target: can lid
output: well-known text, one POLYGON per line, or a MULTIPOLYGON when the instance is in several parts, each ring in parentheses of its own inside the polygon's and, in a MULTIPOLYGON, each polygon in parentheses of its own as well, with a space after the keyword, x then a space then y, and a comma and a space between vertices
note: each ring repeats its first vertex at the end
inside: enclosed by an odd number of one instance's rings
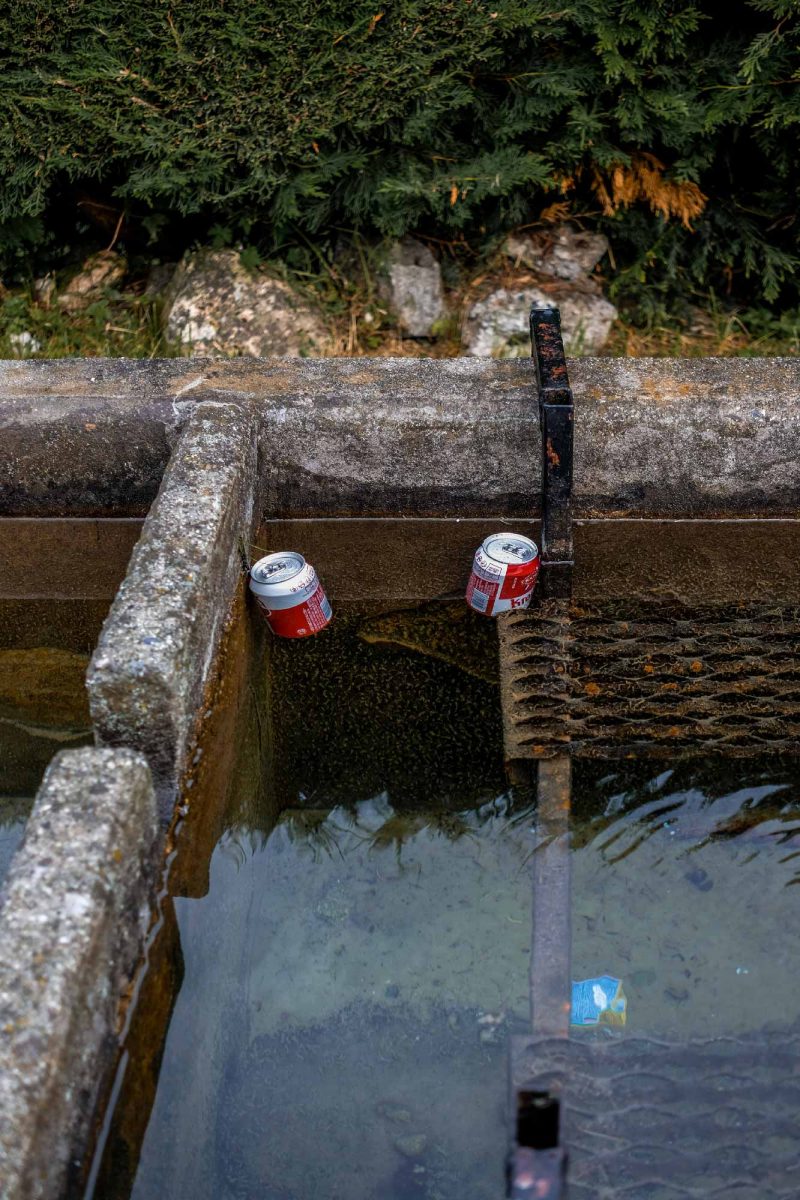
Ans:
POLYGON ((483 549, 489 558, 504 564, 524 564, 532 561, 538 556, 538 549, 536 545, 531 539, 515 533, 499 533, 488 536, 483 543, 483 549))
POLYGON ((297 552, 279 552, 270 554, 257 561, 251 569, 251 576, 254 581, 267 586, 276 585, 285 582, 300 573, 305 565, 305 558, 297 552))

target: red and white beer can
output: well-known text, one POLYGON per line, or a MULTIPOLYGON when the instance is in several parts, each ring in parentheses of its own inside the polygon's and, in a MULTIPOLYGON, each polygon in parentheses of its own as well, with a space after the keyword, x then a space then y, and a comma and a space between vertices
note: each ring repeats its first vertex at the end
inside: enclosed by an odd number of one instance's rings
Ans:
POLYGON ((466 594, 467 604, 476 611, 488 616, 494 616, 503 612, 528 608, 540 568, 540 555, 537 545, 529 538, 513 533, 498 533, 488 536, 476 552, 466 594))
POLYGON ((251 569, 249 585, 272 631, 280 637, 299 638, 313 635, 327 626, 332 616, 332 609, 314 568, 298 552, 279 552, 262 557, 251 569))

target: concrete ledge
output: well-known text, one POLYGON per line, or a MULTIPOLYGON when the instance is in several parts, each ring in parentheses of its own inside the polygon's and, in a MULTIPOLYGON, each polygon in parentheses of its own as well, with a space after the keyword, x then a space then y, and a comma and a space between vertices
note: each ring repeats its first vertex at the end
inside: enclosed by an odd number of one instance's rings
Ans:
MULTIPOLYGON (((267 516, 352 515, 533 515, 539 498, 539 433, 533 370, 530 361, 370 359, 168 360, 164 361, 72 360, 0 363, 0 515, 144 515, 168 459, 169 446, 195 406, 209 400, 251 408, 260 430, 262 491, 267 516)), ((576 404, 575 467, 576 515, 709 516, 742 514, 792 516, 800 505, 800 362, 796 359, 570 359, 576 404)))
POLYGON ((149 895, 155 873, 157 832, 156 808, 149 770, 143 758, 132 751, 85 749, 60 752, 50 765, 0 899, 0 1196, 5 1200, 54 1200, 63 1193, 71 1156, 86 1137, 98 1091, 112 1058, 119 996, 137 964, 149 918, 149 895))
POLYGON ((129 569, 106 620, 87 674, 91 714, 99 744, 130 746, 144 753, 152 769, 163 816, 167 819, 204 688, 243 569, 242 553, 251 533, 256 465, 256 436, 250 411, 232 404, 206 402, 194 410, 170 462, 157 497, 131 557, 129 569))

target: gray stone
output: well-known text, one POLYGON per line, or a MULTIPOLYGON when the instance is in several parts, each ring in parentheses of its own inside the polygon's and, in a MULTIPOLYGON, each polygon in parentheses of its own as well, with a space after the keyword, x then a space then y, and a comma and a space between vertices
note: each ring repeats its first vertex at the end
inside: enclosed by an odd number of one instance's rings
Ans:
POLYGON ((567 224, 563 224, 554 229, 534 234, 512 234, 507 240, 504 248, 507 255, 518 265, 522 264, 543 275, 568 280, 577 280, 589 275, 607 252, 609 248, 608 238, 601 234, 578 230, 567 224))
POLYGON ((412 237, 406 237, 392 246, 388 254, 387 267, 388 278, 384 283, 381 290, 392 311, 396 316, 402 330, 410 337, 428 337, 432 335, 435 323, 445 315, 441 271, 439 262, 428 247, 412 237))
POLYGON ((146 298, 156 297, 165 292, 173 280, 178 267, 178 263, 158 263, 152 266, 148 272, 142 296, 146 298))
POLYGON ((0 898, 0 1192, 4 1200, 55 1200, 63 1194, 69 1160, 83 1148, 97 1096, 113 1061, 118 1000, 137 965, 150 918, 149 894, 156 872, 157 820, 151 777, 144 759, 131 751, 88 749, 61 751, 50 764, 0 898))
POLYGON ((243 583, 243 556, 251 537, 257 446, 251 411, 237 405, 206 402, 194 410, 169 465, 99 639, 86 677, 95 732, 101 744, 131 746, 145 754, 153 772, 163 816, 168 819, 202 695, 237 589, 243 583))
POLYGON ((612 325, 618 314, 614 306, 603 297, 599 287, 587 281, 579 285, 550 285, 547 290, 531 287, 515 291, 500 289, 474 304, 469 312, 464 332, 465 351, 469 356, 503 358, 530 357, 530 339, 528 329, 529 312, 532 304, 556 304, 560 309, 565 349, 569 355, 592 355, 605 344, 612 325))
POLYGON ((37 304, 44 308, 49 308, 56 293, 56 281, 54 272, 49 272, 44 275, 35 279, 33 283, 33 296, 37 304))
POLYGON ((320 354, 329 342, 329 335, 320 317, 284 281, 270 277, 262 271, 250 272, 242 266, 238 251, 203 251, 187 256, 177 268, 166 295, 165 324, 167 337, 183 351, 196 357, 294 355, 320 354))
MULTIPOLYGON (((539 501, 540 449, 534 373, 531 361, 382 359, 361 358, 214 362, 96 360, 10 360, 0 365, 0 514, 25 516, 141 515, 155 494, 175 437, 196 407, 209 400, 249 409, 260 429, 263 512, 271 517, 413 514, 423 516, 534 516, 539 501)), ((568 362, 576 406, 575 457, 575 512, 577 517, 618 516, 713 517, 727 515, 795 517, 800 502, 800 360, 791 358, 715 359, 586 358, 568 362)))
POLYGON ((69 282, 63 292, 57 298, 58 306, 64 311, 70 313, 79 312, 90 304, 102 298, 106 291, 120 283, 124 277, 127 269, 126 261, 122 256, 110 250, 103 250, 89 257, 83 264, 80 270, 69 282))
POLYGON ((405 1134, 395 1137, 393 1145, 405 1158, 416 1159, 421 1158, 427 1149, 428 1141, 427 1136, 421 1133, 415 1134, 405 1134))

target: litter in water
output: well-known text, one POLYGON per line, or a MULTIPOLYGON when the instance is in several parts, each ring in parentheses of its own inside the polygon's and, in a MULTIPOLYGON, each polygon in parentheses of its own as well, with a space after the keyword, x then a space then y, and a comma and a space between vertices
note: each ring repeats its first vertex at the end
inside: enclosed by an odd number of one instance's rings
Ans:
POLYGON ((571 1024, 581 1026, 625 1026, 627 1013, 627 999, 624 994, 620 980, 610 976, 602 976, 572 983, 572 996, 571 1024))

